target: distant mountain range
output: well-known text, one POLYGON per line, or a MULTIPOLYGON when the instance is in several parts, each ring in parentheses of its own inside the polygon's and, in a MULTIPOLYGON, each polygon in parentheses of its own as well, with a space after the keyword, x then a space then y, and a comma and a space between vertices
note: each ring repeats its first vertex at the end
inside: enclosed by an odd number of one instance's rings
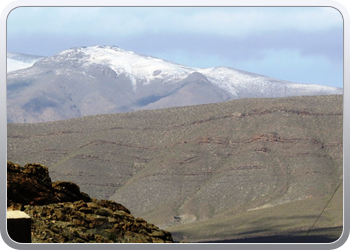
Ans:
POLYGON ((13 123, 33 123, 60 120, 98 114, 127 112, 144 109, 154 109, 221 102, 226 100, 255 97, 263 98, 312 95, 342 94, 344 89, 317 85, 294 83, 251 73, 226 67, 204 68, 194 68, 181 65, 150 56, 142 55, 113 46, 92 46, 68 49, 50 57, 38 57, 12 53, 8 53, 7 98, 7 121, 13 123))
POLYGON ((7 73, 18 70, 30 67, 36 62, 46 57, 18 53, 7 52, 7 73))

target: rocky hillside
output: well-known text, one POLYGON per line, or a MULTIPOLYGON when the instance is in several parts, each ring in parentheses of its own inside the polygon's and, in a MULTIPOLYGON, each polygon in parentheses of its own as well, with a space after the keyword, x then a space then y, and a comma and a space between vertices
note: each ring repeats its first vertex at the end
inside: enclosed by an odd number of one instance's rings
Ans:
POLYGON ((80 191, 79 186, 71 182, 52 182, 46 166, 38 164, 28 164, 23 167, 8 161, 7 166, 7 204, 8 210, 22 210, 32 217, 32 243, 125 243, 129 242, 142 243, 173 243, 171 233, 164 231, 140 218, 136 218, 130 214, 130 211, 122 205, 112 201, 93 199, 85 193, 80 191))
MULTIPOLYGON (((331 95, 269 99, 262 98, 233 100, 221 103, 153 110, 146 110, 127 113, 92 116, 53 122, 30 124, 7 124, 7 159, 23 165, 27 162, 39 162, 50 167, 50 175, 53 180, 64 180, 76 182, 83 191, 97 198, 117 201, 129 208, 131 213, 171 232, 176 241, 185 240, 191 241, 227 237, 249 231, 269 232, 273 229, 279 231, 283 228, 310 228, 341 182, 343 175, 343 95, 331 95), (258 215, 251 217, 251 213, 261 213, 261 221, 255 221, 258 215), (243 227, 240 232, 236 231, 239 226, 243 227), (229 222, 229 218, 239 220, 229 222), (276 226, 270 224, 279 222, 276 226), (267 213, 272 217, 266 218, 267 213)), ((342 202, 327 218, 326 227, 340 226, 342 222, 342 202)))

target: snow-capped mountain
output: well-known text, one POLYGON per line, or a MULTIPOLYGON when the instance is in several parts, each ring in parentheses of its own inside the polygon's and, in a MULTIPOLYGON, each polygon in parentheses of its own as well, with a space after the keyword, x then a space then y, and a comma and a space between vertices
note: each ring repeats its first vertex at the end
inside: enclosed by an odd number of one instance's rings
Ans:
POLYGON ((36 62, 44 58, 45 57, 40 56, 30 55, 19 53, 7 52, 7 73, 17 70, 24 69, 30 67, 36 62))
POLYGON ((343 94, 343 89, 316 85, 298 84, 225 67, 207 68, 198 68, 188 67, 150 56, 142 55, 113 46, 93 46, 73 48, 63 51, 53 56, 40 59, 30 68, 9 72, 7 76, 7 94, 8 122, 33 122, 50 121, 103 113, 111 113, 189 105, 219 102, 232 99, 252 97, 281 97, 297 95, 343 94))
POLYGON ((133 86, 136 87, 138 81, 140 81, 144 84, 147 84, 157 79, 160 79, 166 82, 177 81, 183 79, 195 71, 195 69, 176 64, 152 57, 139 55, 131 51, 126 51, 117 47, 107 46, 96 46, 92 47, 87 47, 67 50, 60 53, 53 57, 47 59, 43 63, 54 63, 66 60, 68 58, 72 60, 71 63, 75 65, 80 65, 82 69, 87 69, 94 65, 105 65, 111 68, 117 75, 124 74, 130 79, 133 86))

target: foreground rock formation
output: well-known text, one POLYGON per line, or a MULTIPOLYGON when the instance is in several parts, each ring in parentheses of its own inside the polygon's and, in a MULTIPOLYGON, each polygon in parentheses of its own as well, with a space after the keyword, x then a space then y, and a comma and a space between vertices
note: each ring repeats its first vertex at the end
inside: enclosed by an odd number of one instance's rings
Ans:
POLYGON ((79 186, 71 182, 64 182, 60 181, 52 183, 46 166, 39 164, 28 164, 23 167, 11 162, 7 162, 7 204, 8 210, 21 210, 27 213, 32 219, 32 243, 125 243, 129 242, 140 243, 169 243, 173 242, 171 233, 164 231, 140 218, 136 218, 130 214, 130 211, 122 205, 112 201, 104 200, 92 199, 88 194, 81 192, 79 186))

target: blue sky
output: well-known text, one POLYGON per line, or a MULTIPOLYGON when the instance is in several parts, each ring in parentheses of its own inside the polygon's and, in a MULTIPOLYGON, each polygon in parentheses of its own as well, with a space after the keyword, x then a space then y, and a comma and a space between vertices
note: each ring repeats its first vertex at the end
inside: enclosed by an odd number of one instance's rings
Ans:
POLYGON ((294 82, 321 84, 329 86, 343 87, 343 20, 340 12, 330 7, 163 7, 59 7, 20 7, 10 12, 7 22, 7 51, 49 56, 66 49, 73 47, 95 45, 115 45, 121 48, 139 53, 158 57, 184 65, 198 67, 206 67, 225 66, 243 70, 294 82))

